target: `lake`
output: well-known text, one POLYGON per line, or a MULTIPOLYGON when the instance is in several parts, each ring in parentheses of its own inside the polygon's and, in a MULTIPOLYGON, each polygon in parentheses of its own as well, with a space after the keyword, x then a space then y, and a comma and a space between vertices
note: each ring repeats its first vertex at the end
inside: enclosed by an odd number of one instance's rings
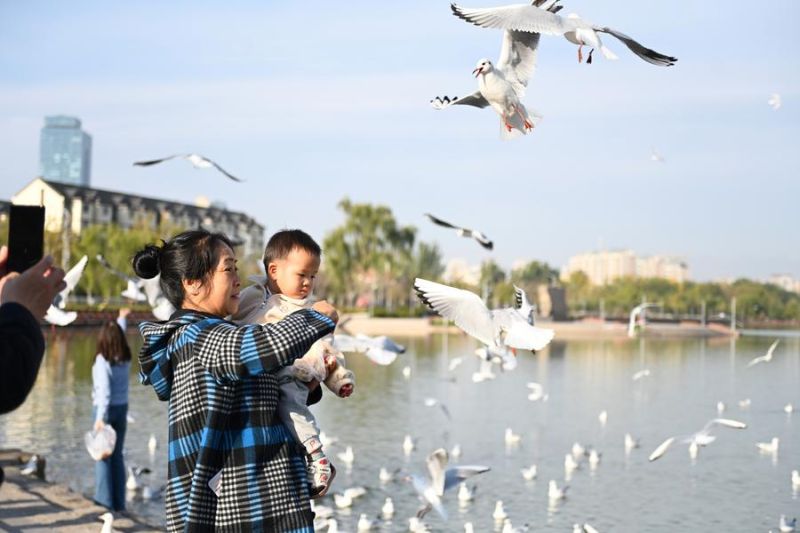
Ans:
MULTIPOLYGON (((396 511, 392 521, 380 521, 381 531, 405 531, 419 504, 411 485, 403 481, 383 484, 377 479, 380 467, 424 474, 426 455, 438 447, 461 446, 462 456, 450 463, 487 465, 492 470, 467 482, 477 488, 473 502, 460 506, 455 489, 445 495, 446 522, 434 510, 423 519, 435 531, 463 531, 464 522, 473 522, 476 531, 501 531, 491 514, 500 499, 513 525, 539 531, 571 531, 573 523, 589 523, 600 532, 751 531, 777 530, 779 515, 800 516, 800 502, 790 480, 792 469, 800 469, 800 337, 783 338, 771 362, 746 368, 752 358, 764 354, 773 338, 705 339, 556 340, 539 354, 518 353, 516 370, 496 373, 496 378, 475 384, 471 378, 479 364, 476 341, 461 335, 436 335, 422 338, 395 338, 409 349, 390 367, 377 366, 359 354, 348 355, 348 365, 358 376, 354 395, 344 401, 329 394, 314 409, 323 432, 339 439, 328 451, 339 471, 332 492, 360 484, 369 490, 348 510, 335 512, 341 530, 354 532, 360 513, 376 518, 387 495, 393 499, 396 511), (719 400, 727 407, 720 416, 746 422, 747 430, 717 428, 711 433, 718 437, 692 461, 686 444, 676 441, 664 456, 651 464, 647 457, 666 437, 692 434, 717 415, 719 400), (599 465, 593 470, 585 459, 565 482, 565 456, 576 441, 601 453, 599 465), (548 480, 570 485, 565 499, 553 504, 548 501, 548 480), (527 381, 541 383, 548 401, 528 401, 527 381), (350 444, 356 453, 350 470, 334 456, 350 444), (780 438, 778 454, 762 454, 755 443, 780 438), (626 453, 622 442, 626 432, 641 440, 641 447, 626 453), (539 477, 525 482, 519 470, 536 463, 539 477), (405 434, 417 439, 417 448, 407 456, 401 445, 405 434), (449 409, 450 420, 439 407, 425 407, 425 398, 436 398, 449 409), (522 437, 517 445, 505 446, 506 427, 522 437), (447 367, 455 356, 464 362, 452 372, 447 367), (632 375, 646 368, 651 374, 634 382, 632 375), (603 427, 597 417, 604 410, 608 421, 603 427), (792 415, 783 410, 789 402, 797 409, 792 415), (410 378, 403 377, 404 366, 410 367, 410 378)), ((93 463, 83 445, 83 435, 91 426, 91 370, 95 338, 85 331, 67 329, 48 334, 48 350, 35 387, 21 409, 0 418, 0 448, 17 447, 47 456, 47 478, 89 495, 93 492, 93 463)), ((152 389, 138 384, 135 365, 131 375, 130 413, 136 421, 128 425, 125 462, 154 469, 144 482, 157 488, 166 482, 166 404, 158 401, 152 389), (152 432, 160 444, 154 457, 148 456, 147 441, 152 432)), ((129 509, 155 523, 163 523, 163 500, 129 502, 129 509)), ((141 342, 131 329, 131 344, 137 350, 141 342)), ((319 502, 333 507, 331 497, 319 502)))

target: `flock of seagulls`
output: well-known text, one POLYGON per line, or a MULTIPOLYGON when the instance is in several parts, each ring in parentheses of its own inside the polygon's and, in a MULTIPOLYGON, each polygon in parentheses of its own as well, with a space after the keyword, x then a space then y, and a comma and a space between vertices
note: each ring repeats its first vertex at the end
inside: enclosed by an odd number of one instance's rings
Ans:
POLYGON ((588 22, 573 14, 563 17, 557 14, 562 8, 558 0, 535 0, 529 4, 519 4, 488 8, 465 8, 451 3, 452 13, 462 20, 483 28, 498 29, 504 31, 499 59, 495 65, 488 59, 480 59, 472 73, 478 80, 478 90, 465 97, 435 97, 430 104, 436 109, 443 109, 456 105, 465 105, 480 108, 491 107, 501 119, 501 138, 508 139, 531 132, 540 118, 536 113, 530 113, 521 101, 536 67, 539 43, 541 35, 561 36, 577 46, 578 61, 583 62, 583 46, 591 47, 585 63, 592 63, 594 49, 598 49, 606 59, 617 59, 616 55, 603 44, 600 37, 601 33, 611 35, 627 46, 630 51, 648 63, 658 66, 672 66, 678 59, 660 53, 646 47, 623 33, 613 29, 588 22))

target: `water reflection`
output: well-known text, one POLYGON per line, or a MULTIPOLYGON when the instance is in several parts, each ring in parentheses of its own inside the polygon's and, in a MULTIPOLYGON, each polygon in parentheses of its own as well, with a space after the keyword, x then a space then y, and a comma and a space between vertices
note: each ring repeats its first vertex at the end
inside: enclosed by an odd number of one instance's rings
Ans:
MULTIPOLYGON (((492 471, 470 481, 469 488, 477 487, 473 501, 460 502, 455 490, 447 495, 448 523, 431 513, 424 520, 438 531, 462 531, 464 521, 472 521, 477 532, 497 529, 492 514, 498 499, 515 525, 529 524, 534 530, 567 531, 573 523, 589 522, 601 531, 765 530, 776 527, 779 514, 797 514, 797 489, 792 489, 791 470, 800 467, 800 435, 798 415, 784 412, 787 402, 800 406, 800 338, 785 339, 771 363, 748 369, 744 366, 753 357, 764 353, 772 338, 666 340, 657 338, 554 341, 538 354, 519 353, 517 370, 506 372, 495 369, 495 379, 473 384, 471 377, 478 367, 474 341, 461 335, 399 338, 409 349, 394 365, 382 368, 355 354, 347 362, 357 375, 356 394, 344 400, 328 395, 316 409, 321 428, 340 440, 329 448, 333 456, 352 445, 355 455, 352 469, 340 468, 335 491, 360 484, 369 490, 350 510, 336 510, 341 528, 352 531, 361 512, 376 517, 387 496, 395 503, 394 519, 381 525, 383 531, 405 530, 418 505, 412 488, 400 480, 380 483, 378 469, 425 473, 425 455, 440 445, 450 450, 457 443, 462 451, 461 463, 491 465, 492 471), (694 465, 683 444, 652 464, 646 458, 668 435, 690 433, 715 416, 718 401, 726 403, 725 416, 748 423, 748 430, 728 432, 701 452, 694 465), (581 467, 572 472, 566 499, 550 503, 547 489, 551 478, 561 487, 565 482, 564 458, 576 441, 597 450, 601 461, 592 469, 587 456, 579 460, 581 467), (762 456, 754 444, 780 437, 778 453, 762 456), (539 382, 550 399, 531 402, 526 382, 539 382), (448 407, 452 420, 423 403, 426 397, 436 398, 448 407), (505 447, 504 432, 509 427, 521 437, 517 445, 505 447), (536 464, 539 472, 536 480, 525 481, 519 470, 536 464), (404 435, 416 438, 416 449, 405 455, 403 448, 404 435), (625 433, 641 441, 640 447, 625 448, 625 433), (450 360, 461 356, 463 363, 450 372, 450 360), (633 375, 647 368, 651 374, 635 381, 633 375), (604 427, 597 418, 604 409, 609 415, 604 427), (739 400, 750 397, 750 407, 741 409, 739 400), (401 373, 407 364, 412 369, 408 380, 401 373)), ((92 492, 92 462, 80 443, 91 422, 91 372, 95 339, 87 332, 58 330, 49 333, 47 354, 34 390, 23 408, 0 419, 0 445, 44 453, 48 458, 48 476, 84 493, 92 492)), ((145 482, 159 488, 165 481, 166 459, 162 447, 151 459, 146 446, 151 433, 166 443, 166 404, 159 402, 150 388, 137 385, 135 363, 131 376, 131 413, 137 421, 128 427, 126 461, 155 470, 145 482)), ((133 501, 130 508, 160 522, 164 502, 133 501)), ((139 336, 131 336, 132 345, 138 350, 139 336)))

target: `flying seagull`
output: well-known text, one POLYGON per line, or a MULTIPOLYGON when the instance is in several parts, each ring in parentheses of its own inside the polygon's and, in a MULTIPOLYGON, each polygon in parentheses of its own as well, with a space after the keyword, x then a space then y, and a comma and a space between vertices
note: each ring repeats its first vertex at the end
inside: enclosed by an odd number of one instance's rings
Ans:
POLYGON ((654 307, 659 307, 659 305, 654 303, 649 303, 645 302, 637 306, 632 309, 629 316, 628 337, 632 338, 636 335, 635 326, 637 321, 639 317, 647 308, 654 307))
MULTIPOLYGON (((529 132, 533 129, 538 118, 536 114, 532 117, 520 100, 524 97, 529 80, 534 73, 540 36, 539 33, 509 29, 504 32, 500 55, 496 65, 487 59, 479 60, 473 73, 478 80, 479 90, 465 97, 435 97, 430 104, 436 109, 442 109, 455 105, 467 105, 480 108, 491 106, 501 118, 501 136, 506 140, 529 132)), ((540 10, 551 15, 562 9, 557 1, 548 0, 548 11, 540 10)), ((532 9, 541 10, 537 7, 546 4, 545 0, 533 0, 532 9)))
POLYGON ((489 471, 490 467, 475 465, 464 465, 447 468, 449 457, 446 449, 440 448, 430 454, 426 460, 429 477, 424 477, 416 475, 411 476, 412 483, 420 498, 423 502, 423 506, 416 515, 420 520, 433 508, 446 520, 447 514, 442 504, 442 499, 444 492, 471 477, 489 471))
POLYGON ((558 16, 553 9, 556 2, 549 3, 549 9, 541 9, 542 3, 518 4, 489 8, 464 8, 452 3, 451 8, 455 16, 480 27, 502 29, 508 31, 528 32, 538 34, 561 35, 574 44, 578 45, 578 62, 583 60, 582 46, 592 47, 586 62, 591 64, 593 51, 597 48, 608 59, 618 59, 615 54, 602 44, 598 33, 606 33, 613 36, 625 44, 629 50, 646 62, 659 66, 672 66, 678 59, 659 53, 642 45, 627 35, 608 27, 596 25, 582 19, 577 14, 571 14, 566 17, 558 16))
POLYGON ((51 324, 59 326, 65 326, 73 322, 77 317, 77 313, 73 311, 63 311, 66 305, 66 301, 70 293, 76 286, 82 275, 89 258, 84 255, 66 274, 64 278, 66 285, 64 289, 57 294, 48 309, 44 317, 45 321, 51 324))
MULTIPOLYGON (((701 430, 684 438, 683 442, 689 444, 689 451, 690 455, 693 459, 697 456, 700 447, 707 446, 717 438, 709 433, 714 426, 722 426, 737 429, 743 429, 748 428, 746 424, 735 420, 722 418, 716 418, 708 421, 701 430)), ((649 457, 649 461, 655 461, 665 454, 668 449, 678 437, 673 436, 667 439, 656 448, 649 457)))
POLYGON ((333 346, 343 352, 355 352, 365 354, 369 359, 378 364, 383 366, 391 364, 396 359, 397 355, 405 352, 405 347, 396 343, 386 336, 370 337, 359 333, 355 337, 344 334, 337 334, 334 338, 333 346))
POLYGON ((770 97, 767 102, 773 110, 777 111, 781 108, 782 102, 781 95, 777 93, 773 93, 770 97))
POLYGON ((459 328, 485 345, 492 351, 503 352, 507 347, 525 350, 540 350, 550 342, 554 334, 553 330, 535 327, 530 325, 527 318, 514 308, 488 309, 478 295, 468 291, 416 278, 414 284, 418 297, 441 316, 453 321, 459 328))
POLYGON ((425 216, 429 218, 433 223, 446 228, 455 229, 457 234, 460 236, 474 239, 487 250, 493 250, 493 241, 489 240, 487 236, 478 231, 469 229, 454 225, 439 218, 429 213, 425 213, 425 216))
POLYGON ((780 341, 779 339, 773 342, 768 349, 765 355, 758 357, 752 359, 747 365, 748 368, 760 363, 766 363, 771 362, 773 357, 773 353, 780 341))
POLYGON ((154 165, 176 158, 182 158, 187 160, 196 168, 209 168, 213 167, 230 179, 237 182, 242 182, 242 180, 229 173, 216 163, 213 161, 199 154, 189 153, 191 154, 178 154, 155 160, 133 162, 133 166, 149 166, 154 165))

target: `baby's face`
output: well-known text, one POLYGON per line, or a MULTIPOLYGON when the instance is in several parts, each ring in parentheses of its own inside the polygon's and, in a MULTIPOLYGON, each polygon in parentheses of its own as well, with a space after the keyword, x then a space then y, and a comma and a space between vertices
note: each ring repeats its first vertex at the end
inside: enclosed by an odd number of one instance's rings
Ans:
POLYGON ((295 248, 284 258, 268 264, 268 275, 272 292, 283 294, 289 297, 301 299, 307 297, 312 293, 315 279, 320 266, 320 258, 301 249, 295 248))

